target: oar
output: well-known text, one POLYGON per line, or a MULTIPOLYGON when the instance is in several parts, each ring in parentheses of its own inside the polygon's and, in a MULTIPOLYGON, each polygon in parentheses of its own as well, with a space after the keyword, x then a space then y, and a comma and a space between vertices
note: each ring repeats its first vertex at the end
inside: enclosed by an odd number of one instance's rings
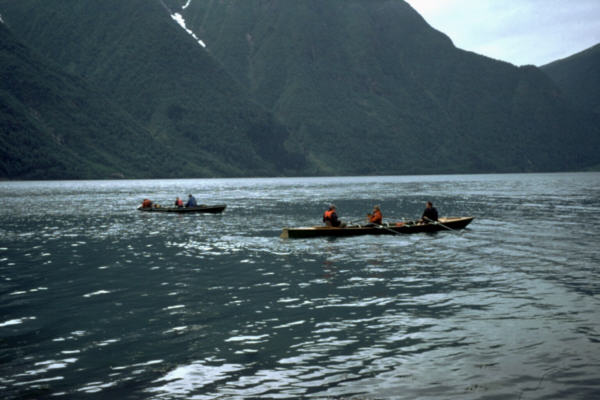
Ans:
POLYGON ((396 231, 392 229, 391 229, 379 224, 373 223, 371 223, 375 226, 381 229, 384 229, 391 232, 395 234, 399 234, 401 233, 396 231))
POLYGON ((458 232, 458 231, 447 226, 438 221, 434 221, 429 218, 425 216, 423 218, 432 223, 437 224, 451 231, 458 232))
POLYGON ((347 222, 347 225, 356 225, 363 221, 365 219, 361 219, 359 220, 354 220, 347 222))

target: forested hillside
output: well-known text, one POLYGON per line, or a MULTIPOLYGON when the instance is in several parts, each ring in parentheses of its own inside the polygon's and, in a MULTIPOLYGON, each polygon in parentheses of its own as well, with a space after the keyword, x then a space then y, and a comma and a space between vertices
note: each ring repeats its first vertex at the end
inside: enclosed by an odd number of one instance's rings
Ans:
POLYGON ((591 110, 597 114, 600 114, 600 44, 593 46, 593 47, 564 59, 556 61, 541 67, 562 90, 578 108, 591 110))
MULTIPOLYGON (((455 48, 449 38, 432 28, 405 2, 398 0, 308 0, 291 2, 255 0, 221 0, 217 1, 192 1, 182 12, 192 30, 201 36, 207 47, 252 94, 254 99, 272 111, 293 130, 295 137, 320 167, 333 173, 396 173, 550 171, 576 169, 598 163, 599 129, 593 118, 584 111, 573 108, 554 83, 536 67, 518 67, 455 48)), ((170 0, 171 7, 183 6, 184 1, 170 0)))
MULTIPOLYGON (((155 176, 233 176, 278 175, 297 172, 304 164, 303 155, 288 151, 283 145, 290 132, 266 111, 247 97, 243 88, 200 46, 174 22, 160 1, 130 0, 125 2, 116 0, 25 0, 0 2, 0 11, 7 26, 25 43, 72 74, 88 82, 147 130, 161 147, 163 153, 154 160, 161 173, 155 176)), ((124 131, 123 140, 136 140, 124 131)), ((139 155, 131 152, 132 159, 139 155)))
POLYGON ((0 113, 0 176, 7 178, 45 179, 52 178, 137 177, 150 177, 160 173, 155 166, 156 157, 160 156, 160 149, 151 140, 149 132, 80 79, 65 73, 56 66, 44 60, 14 38, 4 25, 0 24, 0 113))
MULTIPOLYGON (((596 168, 600 163, 600 115, 573 99, 573 92, 555 74, 530 66, 521 68, 456 48, 448 37, 432 28, 403 0, 127 0, 0 0, 3 31, 1 104, 0 137, 4 144, 0 178, 170 177, 396 174, 560 171, 596 168), (185 21, 188 33, 175 21, 185 21)), ((587 80, 588 105, 599 91, 597 80, 587 80)))

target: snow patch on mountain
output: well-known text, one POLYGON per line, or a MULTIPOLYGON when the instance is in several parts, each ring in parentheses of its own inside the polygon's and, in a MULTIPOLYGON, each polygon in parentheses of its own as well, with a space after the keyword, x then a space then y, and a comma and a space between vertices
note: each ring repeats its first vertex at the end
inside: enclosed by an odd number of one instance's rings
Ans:
MULTIPOLYGON (((187 28, 185 21, 182 15, 178 13, 174 13, 170 15, 173 20, 174 20, 189 34, 203 47, 206 48, 206 44, 200 39, 197 36, 193 31, 187 28)), ((189 5, 189 0, 188 3, 186 6, 189 5)))
POLYGON ((192 0, 187 0, 186 4, 182 6, 182 9, 185 10, 190 4, 192 0))

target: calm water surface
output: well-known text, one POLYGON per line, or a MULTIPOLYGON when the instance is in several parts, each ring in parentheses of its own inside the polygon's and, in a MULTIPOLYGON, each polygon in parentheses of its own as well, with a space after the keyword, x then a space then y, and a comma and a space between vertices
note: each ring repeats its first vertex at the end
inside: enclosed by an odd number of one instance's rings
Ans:
POLYGON ((29 182, 0 182, 0 391, 4 398, 259 399, 315 398, 394 399, 600 399, 600 173, 571 174, 261 179, 29 182), (464 232, 333 239, 280 240, 281 227, 316 225, 329 202, 335 202, 342 220, 359 220, 378 203, 387 221, 418 217, 429 198, 443 216, 477 216, 464 232), (201 203, 228 205, 223 215, 177 215, 140 213, 135 208, 145 196, 165 204, 193 192, 201 203))

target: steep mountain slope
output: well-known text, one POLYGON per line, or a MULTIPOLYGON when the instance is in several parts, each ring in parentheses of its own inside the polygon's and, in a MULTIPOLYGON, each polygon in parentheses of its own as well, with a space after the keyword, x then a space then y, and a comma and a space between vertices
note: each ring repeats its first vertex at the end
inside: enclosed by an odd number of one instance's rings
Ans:
POLYGON ((431 28, 408 4, 400 0, 337 0, 323 1, 225 0, 191 1, 183 10, 184 0, 169 0, 169 7, 179 8, 189 26, 206 43, 208 48, 253 96, 294 130, 294 144, 304 148, 321 171, 338 174, 522 171, 551 171, 583 168, 599 163, 600 133, 595 117, 574 109, 548 77, 535 67, 520 68, 455 48, 447 37, 431 28))
POLYGON ((18 42, 4 25, 0 24, 0 113, 0 178, 56 179, 75 178, 150 177, 157 173, 153 159, 159 152, 158 146, 153 145, 149 133, 128 116, 76 77, 66 74, 54 65, 43 59, 18 42))
POLYGON ((564 59, 561 59, 541 67, 561 89, 569 98, 574 104, 583 109, 590 109, 595 113, 600 114, 600 43, 593 47, 564 59))
POLYGON ((152 133, 153 137, 162 144, 165 160, 157 160, 158 164, 177 161, 179 167, 165 171, 170 176, 278 175, 295 171, 303 166, 304 160, 301 155, 288 151, 283 145, 290 132, 260 106, 249 100, 242 87, 191 37, 172 20, 164 4, 159 0, 100 1, 90 0, 31 0, 15 1, 1 0, 0 8, 3 19, 21 40, 72 73, 81 77, 108 96, 152 133))

